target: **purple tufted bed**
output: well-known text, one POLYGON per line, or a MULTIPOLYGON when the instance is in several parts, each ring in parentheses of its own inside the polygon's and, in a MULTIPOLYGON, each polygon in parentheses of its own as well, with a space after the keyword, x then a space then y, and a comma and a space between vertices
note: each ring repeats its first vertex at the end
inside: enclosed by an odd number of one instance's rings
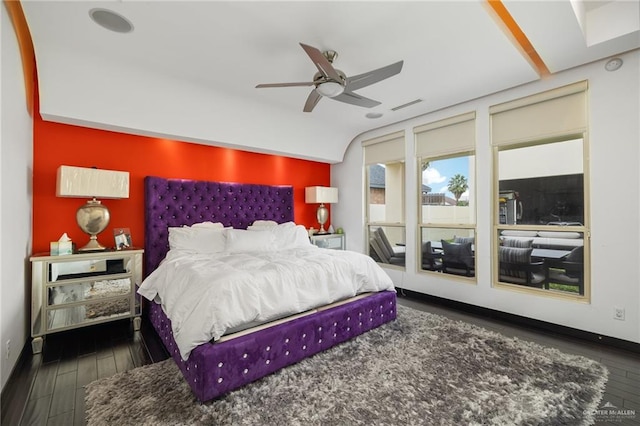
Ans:
MULTIPOLYGON (((145 306, 146 313, 167 349, 181 370, 195 395, 201 401, 210 400, 379 326, 396 318, 396 296, 394 291, 382 291, 359 296, 347 301, 317 308, 309 312, 248 330, 218 341, 204 343, 192 350, 188 359, 183 360, 174 340, 171 323, 160 305, 149 301, 145 306)), ((245 229, 256 220, 271 220, 281 223, 293 221, 293 188, 289 186, 274 186, 145 177, 145 277, 156 269, 169 250, 168 228, 208 221, 221 223, 228 228, 245 229)))

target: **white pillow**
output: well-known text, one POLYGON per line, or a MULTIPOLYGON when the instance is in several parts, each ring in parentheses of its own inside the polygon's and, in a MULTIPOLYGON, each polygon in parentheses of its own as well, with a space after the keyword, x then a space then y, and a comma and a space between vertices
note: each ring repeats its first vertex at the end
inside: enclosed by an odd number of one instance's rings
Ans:
POLYGON ((254 221, 253 225, 248 225, 247 230, 254 230, 261 231, 268 230, 277 226, 279 225, 274 221, 254 221))
POLYGON ((252 224, 251 226, 258 227, 264 226, 267 227, 276 226, 279 224, 275 221, 271 220, 255 220, 252 224))
POLYGON ((308 232, 303 225, 296 225, 291 222, 286 223, 270 229, 270 231, 274 236, 273 244, 275 250, 281 250, 306 247, 311 245, 308 234, 308 232))
POLYGON ((581 238, 581 234, 577 232, 572 232, 552 231, 541 231, 537 233, 539 237, 548 238, 555 238, 572 239, 576 239, 581 238))
POLYGON ((255 230, 251 231, 239 229, 231 229, 227 231, 226 247, 225 250, 230 253, 266 251, 271 251, 273 248, 273 234, 267 229, 261 231, 255 230))
POLYGON ((180 250, 198 253, 219 253, 225 251, 226 239, 226 229, 203 227, 169 227, 169 244, 170 250, 180 250))
POLYGON ((266 231, 272 228, 273 226, 249 225, 247 228, 247 230, 252 231, 266 231))
POLYGON ((205 222, 195 223, 190 227, 193 228, 205 228, 220 229, 224 228, 223 224, 220 222, 203 221, 205 222))
POLYGON ((532 237, 536 237, 537 235, 537 231, 516 230, 503 230, 500 235, 509 236, 532 237))

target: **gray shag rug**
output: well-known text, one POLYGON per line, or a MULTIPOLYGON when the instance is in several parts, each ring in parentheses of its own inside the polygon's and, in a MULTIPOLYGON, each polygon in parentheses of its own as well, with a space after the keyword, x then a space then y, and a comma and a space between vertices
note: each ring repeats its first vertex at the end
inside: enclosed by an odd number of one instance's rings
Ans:
POLYGON ((485 330, 480 327, 398 305, 397 320, 230 393, 219 399, 203 404, 196 401, 173 359, 141 367, 92 382, 86 386, 87 421, 89 425, 437 425, 587 425, 594 423, 593 411, 597 409, 609 372, 600 363, 584 357, 565 354, 557 350, 485 330))

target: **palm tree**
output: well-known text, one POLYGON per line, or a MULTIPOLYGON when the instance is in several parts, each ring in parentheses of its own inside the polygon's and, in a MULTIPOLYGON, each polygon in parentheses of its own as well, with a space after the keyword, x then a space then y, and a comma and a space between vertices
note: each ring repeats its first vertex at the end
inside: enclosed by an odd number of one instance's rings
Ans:
POLYGON ((459 202, 459 199, 464 192, 468 189, 468 183, 466 177, 460 174, 455 174, 449 181, 448 186, 448 190, 453 193, 456 200, 456 206, 459 202))

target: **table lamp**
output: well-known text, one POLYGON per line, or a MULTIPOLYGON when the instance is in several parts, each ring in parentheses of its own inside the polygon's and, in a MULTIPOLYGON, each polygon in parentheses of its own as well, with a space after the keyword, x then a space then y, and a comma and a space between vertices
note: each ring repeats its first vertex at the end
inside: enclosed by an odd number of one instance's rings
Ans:
POLYGON ((89 243, 77 250, 82 251, 97 251, 107 249, 97 241, 97 235, 106 228, 110 220, 110 213, 107 207, 96 198, 120 199, 129 197, 129 172, 69 166, 63 166, 58 167, 57 174, 56 196, 61 197, 90 198, 85 204, 79 207, 76 213, 77 225, 90 236, 89 243))
POLYGON ((338 202, 338 188, 317 186, 305 188, 305 202, 312 204, 320 204, 317 210, 316 214, 320 227, 318 234, 325 234, 328 232, 324 229, 324 225, 327 221, 328 217, 328 210, 324 205, 325 203, 329 204, 338 202))

